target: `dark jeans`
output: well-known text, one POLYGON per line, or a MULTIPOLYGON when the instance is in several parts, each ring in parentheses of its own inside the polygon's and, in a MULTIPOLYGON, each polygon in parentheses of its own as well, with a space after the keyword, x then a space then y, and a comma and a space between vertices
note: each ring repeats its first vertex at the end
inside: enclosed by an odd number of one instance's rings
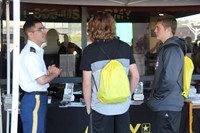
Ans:
POLYGON ((153 126, 155 127, 157 132, 155 133, 179 133, 179 129, 181 120, 181 110, 180 112, 178 111, 160 111, 156 112, 156 118, 155 122, 153 126))
POLYGON ((92 109, 92 113, 90 115, 90 121, 89 132, 87 133, 130 133, 130 122, 129 111, 128 111, 123 114, 119 115, 115 115, 109 116, 103 115, 93 110, 92 109))

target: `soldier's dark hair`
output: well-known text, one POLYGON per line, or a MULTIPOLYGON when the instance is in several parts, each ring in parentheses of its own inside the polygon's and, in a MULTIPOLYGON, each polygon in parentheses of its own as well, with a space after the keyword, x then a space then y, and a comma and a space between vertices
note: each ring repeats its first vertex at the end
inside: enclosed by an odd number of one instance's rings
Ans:
POLYGON ((23 28, 24 33, 27 38, 27 36, 28 34, 26 33, 30 32, 31 28, 35 26, 36 23, 41 23, 43 22, 38 19, 33 19, 31 20, 27 20, 24 25, 23 28))

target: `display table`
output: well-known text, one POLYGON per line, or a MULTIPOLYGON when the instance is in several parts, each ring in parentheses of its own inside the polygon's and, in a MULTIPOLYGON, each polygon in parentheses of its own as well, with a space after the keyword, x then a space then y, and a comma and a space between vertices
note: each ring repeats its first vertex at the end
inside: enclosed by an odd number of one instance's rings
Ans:
MULTIPOLYGON (((88 125, 89 118, 86 112, 85 107, 64 107, 60 108, 59 105, 59 101, 58 101, 53 100, 51 105, 49 105, 47 116, 47 133, 85 133, 86 129, 88 125)), ((130 129, 132 133, 154 133, 154 128, 152 125, 153 121, 155 117, 154 116, 155 114, 145 105, 147 104, 141 104, 139 105, 131 105, 130 110, 130 119, 131 123, 130 124, 130 129)), ((190 109, 189 109, 191 105, 189 103, 185 103, 182 113, 182 117, 180 133, 193 133, 191 132, 190 131, 190 109)))
POLYGON ((193 131, 193 133, 200 133, 200 125, 199 127, 200 123, 200 105, 199 104, 197 105, 198 104, 195 105, 194 103, 193 108, 193 121, 192 125, 193 129, 192 127, 193 131))
POLYGON ((52 103, 53 104, 49 105, 47 115, 47 133, 84 133, 86 129, 88 121, 88 116, 85 110, 85 107, 65 107, 67 108, 61 107, 63 108, 58 107, 59 105, 59 101, 52 101, 52 103))

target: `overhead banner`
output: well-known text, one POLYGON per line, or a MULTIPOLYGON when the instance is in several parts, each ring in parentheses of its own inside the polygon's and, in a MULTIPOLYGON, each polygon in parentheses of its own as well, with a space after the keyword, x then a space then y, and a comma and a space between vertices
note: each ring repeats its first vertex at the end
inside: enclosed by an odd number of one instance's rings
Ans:
POLYGON ((21 6, 21 20, 24 21, 31 18, 40 19, 41 21, 48 22, 81 22, 81 11, 80 6, 71 6, 61 5, 43 4, 38 4, 22 3, 21 6))
MULTIPOLYGON (((81 22, 81 6, 58 5, 46 4, 38 4, 22 3, 21 6, 21 20, 26 20, 32 18, 40 19, 41 20, 45 22, 81 22)), ((117 22, 135 22, 136 19, 133 18, 137 17, 137 21, 144 22, 148 22, 149 20, 149 12, 133 12, 134 8, 126 7, 109 7, 105 6, 105 7, 92 6, 88 6, 87 9, 87 19, 88 19, 96 12, 109 12, 114 17, 117 22), (142 18, 141 16, 142 13, 142 18)))
MULTIPOLYGON (((76 23, 81 22, 81 6, 75 5, 61 5, 45 4, 25 3, 21 3, 21 8, 20 17, 21 21, 25 21, 29 19, 39 19, 44 22, 68 22, 68 23, 72 22, 76 23)), ((117 7, 99 6, 87 6, 87 20, 96 12, 109 12, 114 17, 117 22, 137 22, 135 21, 142 22, 148 22, 149 20, 149 11, 145 11, 141 10, 144 8, 117 7), (136 18, 138 19, 133 19, 136 18)), ((11 21, 13 18, 12 12, 13 8, 13 5, 11 1, 10 8, 10 15, 11 21)), ((3 14, 1 19, 5 20, 5 14, 3 14)))
MULTIPOLYGON (((87 21, 94 13, 99 12, 109 12, 114 17, 117 22, 136 22, 143 23, 149 22, 152 13, 157 14, 161 12, 164 13, 172 13, 176 16, 186 16, 200 11, 200 10, 199 6, 192 6, 184 7, 184 11, 182 7, 135 7, 119 6, 121 7, 115 6, 86 6, 87 12, 88 13, 84 16, 87 16, 87 21)), ((26 21, 26 20, 34 18, 39 19, 44 22, 64 22, 71 23, 69 22, 80 23, 81 21, 81 17, 82 13, 81 10, 82 6, 80 5, 69 5, 47 4, 25 3, 20 3, 21 8, 20 17, 21 21, 26 21)), ((12 14, 14 9, 13 8, 13 2, 11 2, 10 7, 10 16, 11 20, 13 19, 13 15, 12 14)), ((5 12, 3 12, 2 16, 2 20, 5 20, 5 12)))
POLYGON ((97 7, 91 6, 89 7, 87 7, 88 14, 90 14, 87 16, 92 16, 94 13, 99 12, 107 12, 111 14, 115 19, 118 22, 149 22, 150 12, 148 11, 141 10, 144 8, 130 7, 110 7, 106 6, 102 7, 96 6, 97 7))

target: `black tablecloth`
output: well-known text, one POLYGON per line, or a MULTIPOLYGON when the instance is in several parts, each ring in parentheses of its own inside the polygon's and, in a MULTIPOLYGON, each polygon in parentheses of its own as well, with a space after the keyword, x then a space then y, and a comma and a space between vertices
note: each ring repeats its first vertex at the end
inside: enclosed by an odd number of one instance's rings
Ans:
POLYGON ((200 109, 193 109, 193 121, 192 126, 193 124, 192 128, 193 126, 193 133, 200 133, 200 109))
MULTIPOLYGON (((73 107, 59 108, 58 106, 59 102, 54 102, 50 105, 49 106, 47 116, 47 133, 85 133, 86 129, 88 125, 89 118, 86 112, 85 107, 73 107)), ((130 110, 130 119, 131 123, 130 125, 132 133, 153 133, 154 129, 152 125, 154 118, 154 112, 153 112, 144 104, 140 104, 142 105, 131 105, 130 110), (146 131, 144 126, 148 127, 146 131)), ((181 124, 180 133, 189 133, 189 104, 185 103, 182 113, 182 119, 181 124)))
POLYGON ((48 108, 47 117, 47 133, 84 133, 87 126, 88 121, 89 119, 84 107, 73 107, 59 108, 57 102, 56 107, 54 104, 56 103, 53 103, 53 107, 51 104, 48 108))

